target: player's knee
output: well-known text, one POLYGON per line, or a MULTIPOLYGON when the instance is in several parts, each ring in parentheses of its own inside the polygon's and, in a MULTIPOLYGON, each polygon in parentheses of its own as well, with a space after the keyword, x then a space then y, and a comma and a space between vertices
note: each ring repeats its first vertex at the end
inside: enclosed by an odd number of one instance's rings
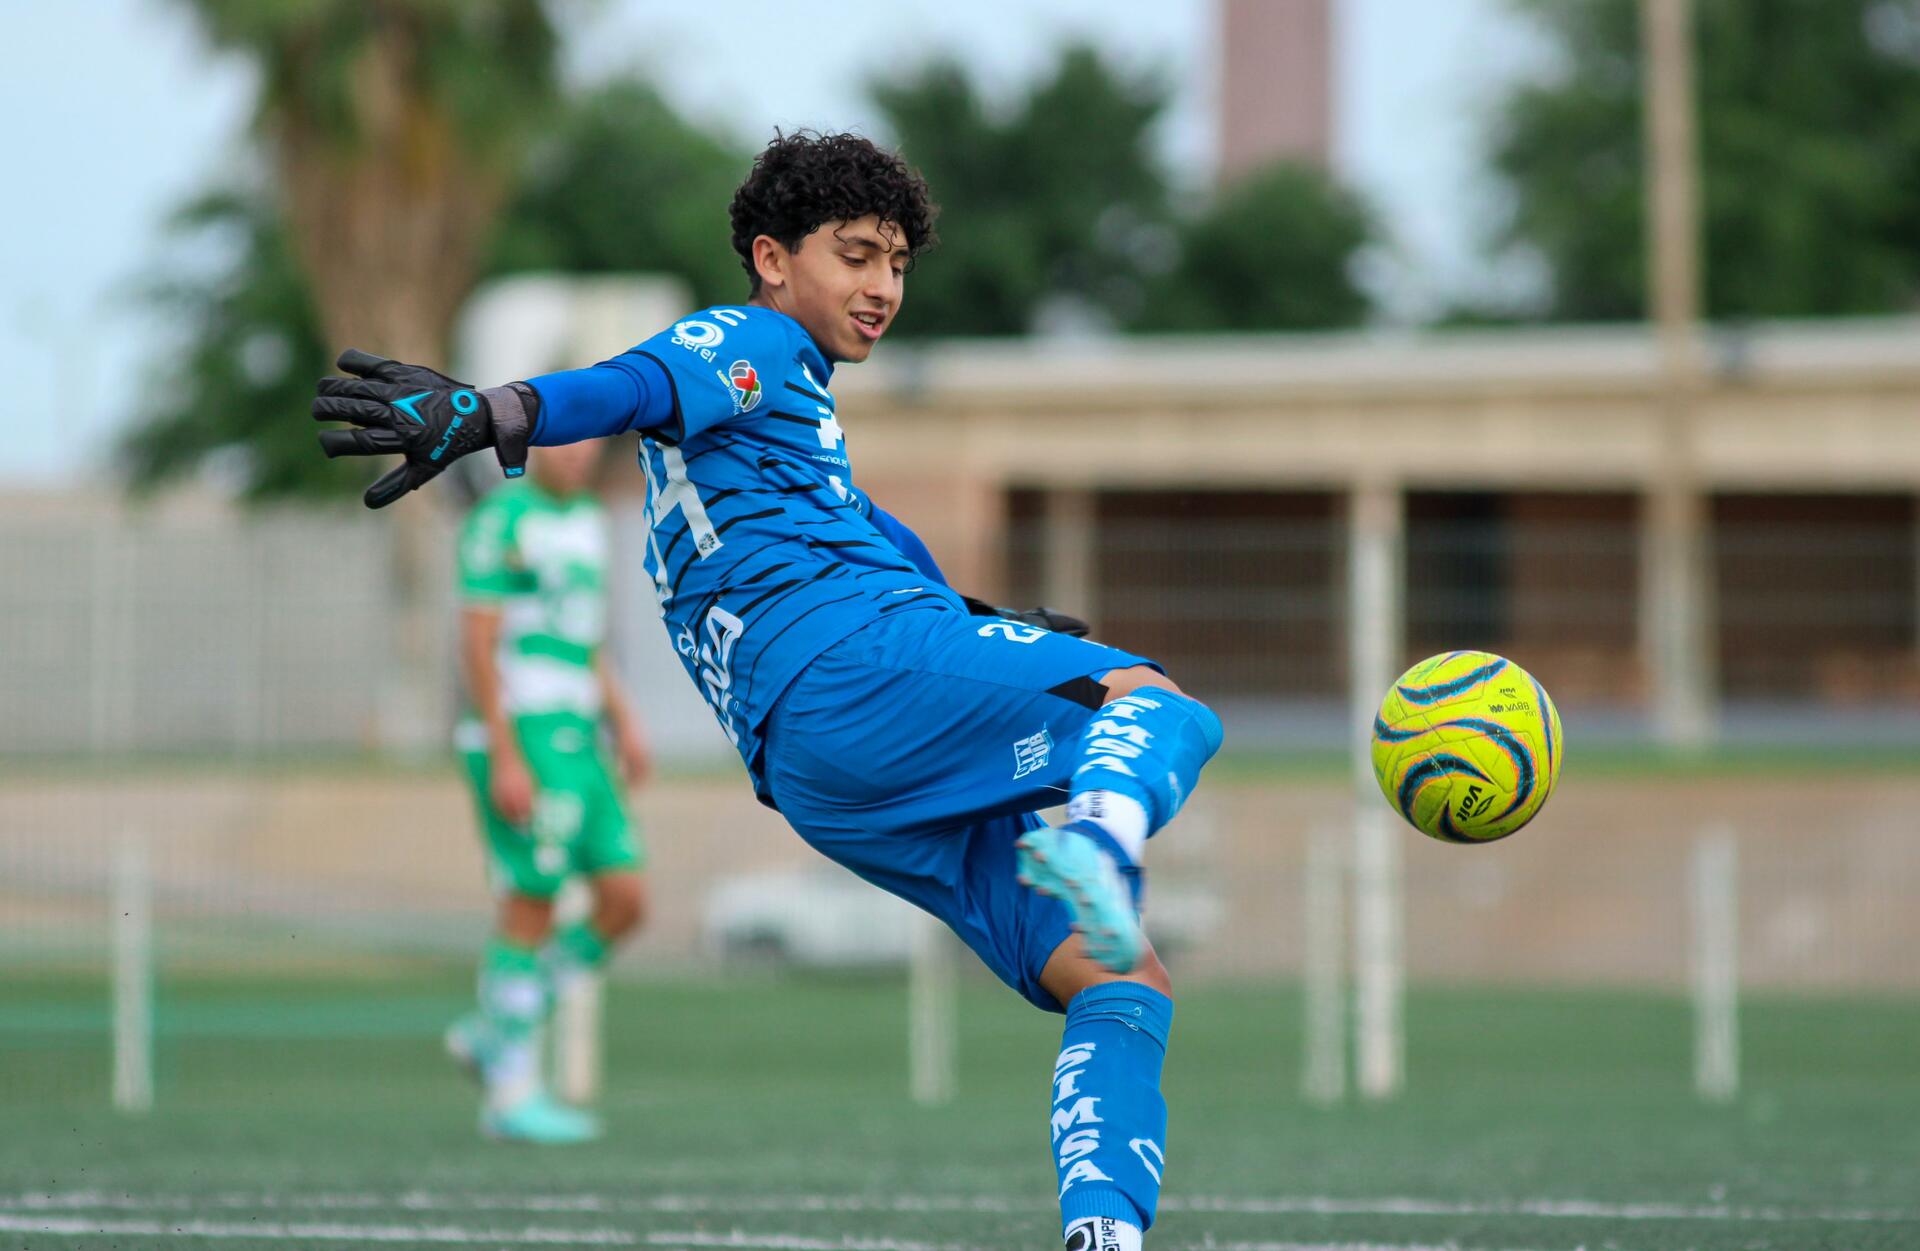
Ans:
POLYGON ((618 940, 642 928, 647 918, 647 900, 643 880, 636 874, 610 874, 596 880, 594 918, 596 930, 608 941, 618 940))
POLYGON ((1105 687, 1109 701, 1121 698, 1143 687, 1157 687, 1178 694, 1185 694, 1170 677, 1149 666, 1140 665, 1110 671, 1098 680, 1105 687))
POLYGON ((1148 666, 1134 666, 1111 671, 1099 679, 1107 691, 1107 701, 1113 701, 1142 690, 1158 689, 1179 696, 1178 707, 1183 710, 1194 732, 1199 757, 1194 766, 1195 772, 1220 749, 1224 736, 1224 729, 1217 715, 1207 705, 1188 695, 1171 679, 1148 666))
POLYGON ((501 936, 518 945, 536 948, 545 943, 553 931, 553 902, 551 898, 511 891, 501 897, 498 914, 498 929, 501 936))
POLYGON ((1154 952, 1149 948, 1141 961, 1125 979, 1146 985, 1162 994, 1171 1000, 1174 996, 1169 974, 1165 967, 1154 952))
POLYGON ((1173 992, 1168 971, 1149 945, 1132 969, 1124 973, 1114 973, 1088 955, 1083 937, 1075 933, 1057 947, 1041 973, 1040 984, 1064 1006, 1082 991, 1093 986, 1113 982, 1128 982, 1144 985, 1172 999, 1173 992))

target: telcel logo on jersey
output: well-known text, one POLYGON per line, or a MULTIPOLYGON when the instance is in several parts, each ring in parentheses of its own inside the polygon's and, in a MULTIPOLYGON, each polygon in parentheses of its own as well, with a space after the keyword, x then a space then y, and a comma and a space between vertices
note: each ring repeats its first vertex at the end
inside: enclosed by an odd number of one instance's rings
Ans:
POLYGON ((714 348, 724 340, 725 334, 719 326, 705 320, 689 319, 676 324, 673 329, 672 342, 679 346, 691 349, 714 348))
POLYGON ((731 392, 736 414, 744 413, 753 409, 761 399, 762 389, 756 370, 748 360, 737 360, 731 365, 725 378, 731 392))

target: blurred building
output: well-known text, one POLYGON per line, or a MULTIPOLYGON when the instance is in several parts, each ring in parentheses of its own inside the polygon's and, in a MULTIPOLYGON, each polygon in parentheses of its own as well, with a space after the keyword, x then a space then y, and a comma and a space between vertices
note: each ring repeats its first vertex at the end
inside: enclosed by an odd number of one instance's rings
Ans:
MULTIPOLYGON (((1511 654, 1581 716, 1583 736, 1644 733, 1658 683, 1654 627, 1668 611, 1654 578, 1648 506, 1665 454, 1658 352, 1647 328, 1626 327, 1415 334, 901 343, 833 380, 861 485, 925 536, 958 587, 1019 602, 1047 602, 1092 618, 1104 640, 1161 658, 1190 690, 1229 707, 1240 745, 1338 742, 1346 714, 1350 537, 1358 514, 1389 518, 1404 562, 1404 660, 1461 647, 1511 654)), ((11 662, 0 676, 0 752, 299 750, 376 745, 439 751, 441 725, 420 728, 393 708, 399 652, 365 642, 401 636, 394 525, 355 506, 239 515, 217 502, 176 497, 159 505, 29 494, 0 499, 0 647, 11 662)), ((1756 325, 1715 337, 1690 439, 1706 516, 1710 686, 1721 698, 1731 734, 1795 741, 1920 741, 1920 319, 1756 325)), ((616 651, 673 750, 721 759, 729 752, 658 626, 640 559, 646 543, 645 482, 625 444, 608 454, 616 546, 616 651)), ((429 629, 452 613, 446 566, 429 569, 429 629)), ((413 676, 451 716, 454 666, 413 676)), ((440 490, 442 547, 449 544, 458 493, 440 490)))
MULTIPOLYGON (((1666 610, 1649 576, 1646 504, 1663 456, 1658 355, 1649 330, 1624 327, 1403 336, 1249 337, 899 347, 835 380, 863 484, 923 532, 960 582, 1087 612, 1110 641, 1161 657, 1195 690, 1247 700, 1338 700, 1344 691, 1348 521, 1363 496, 1388 505, 1405 552, 1407 656, 1472 646, 1520 656, 1565 702, 1643 709, 1655 681, 1651 625, 1666 610)), ((1708 583, 1720 692, 1735 704, 1920 705, 1920 321, 1761 325, 1718 337, 1691 436, 1710 522, 1708 583)))
POLYGON ((1326 166, 1332 150, 1332 0, 1219 0, 1219 173, 1223 182, 1277 160, 1295 160, 1326 166))

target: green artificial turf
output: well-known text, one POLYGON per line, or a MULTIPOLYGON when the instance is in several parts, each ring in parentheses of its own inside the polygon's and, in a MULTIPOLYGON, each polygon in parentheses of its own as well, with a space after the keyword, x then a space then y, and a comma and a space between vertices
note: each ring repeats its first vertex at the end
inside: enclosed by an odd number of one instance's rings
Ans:
MULTIPOLYGON (((0 980, 0 1248, 251 1248, 364 1245, 737 1247, 789 1251, 877 1251, 1058 1246, 1045 1115, 1059 1021, 982 982, 962 987, 959 1097, 947 1107, 919 1108, 906 1098, 905 994, 898 980, 813 978, 617 983, 608 990, 606 1141, 580 1149, 536 1150, 485 1143, 474 1133, 475 1095, 438 1052, 438 1030, 469 998, 464 970, 413 970, 402 975, 323 980, 168 979, 158 990, 157 1107, 141 1118, 108 1109, 105 986, 81 977, 0 980)), ((1267 984, 1198 986, 1182 993, 1165 1083, 1171 1114, 1169 1174, 1153 1248, 1559 1250, 1920 1248, 1920 1003, 1899 1000, 1753 999, 1742 1006, 1743 1088, 1732 1105, 1704 1106, 1690 1094, 1690 1010, 1679 998, 1640 993, 1417 988, 1408 999, 1408 1091, 1393 1102, 1310 1107, 1298 1095, 1301 1032, 1297 989, 1267 984)))

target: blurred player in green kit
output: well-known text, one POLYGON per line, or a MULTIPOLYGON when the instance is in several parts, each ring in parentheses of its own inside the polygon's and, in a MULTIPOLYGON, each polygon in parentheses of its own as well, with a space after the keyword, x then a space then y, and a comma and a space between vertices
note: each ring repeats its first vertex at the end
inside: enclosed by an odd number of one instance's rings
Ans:
POLYGON ((455 737, 474 795, 499 909, 479 974, 479 1007, 448 1030, 447 1046, 486 1086, 480 1129, 491 1137, 533 1143, 585 1142, 599 1135, 597 1119, 550 1096, 540 1073, 538 1036, 562 986, 601 967, 614 945, 641 925, 647 910, 642 847, 627 814, 621 783, 639 783, 650 767, 644 730, 612 671, 605 652, 608 528, 605 512, 590 492, 599 443, 538 449, 528 475, 496 488, 473 508, 460 538, 461 658, 469 702, 455 737), (578 873, 591 886, 592 912, 582 921, 555 928, 554 899, 564 883, 578 873))

